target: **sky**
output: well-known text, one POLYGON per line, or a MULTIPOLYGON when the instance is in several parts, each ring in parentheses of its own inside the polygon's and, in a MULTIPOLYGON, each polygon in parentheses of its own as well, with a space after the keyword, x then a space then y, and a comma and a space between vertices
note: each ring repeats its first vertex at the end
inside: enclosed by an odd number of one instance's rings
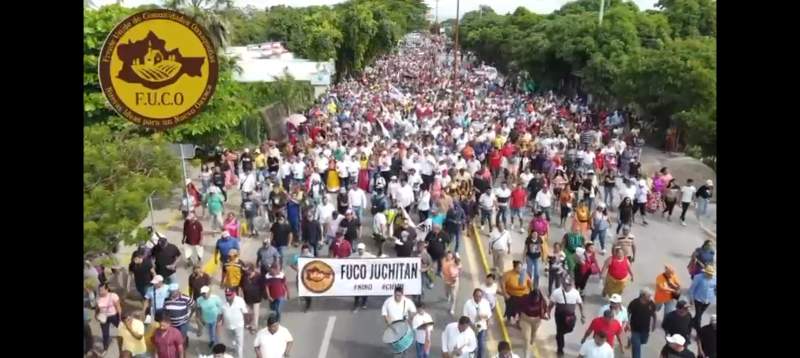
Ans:
MULTIPOLYGON (((502 0, 498 1, 484 0, 460 0, 460 13, 463 14, 469 11, 477 10, 481 4, 490 5, 496 13, 503 14, 514 11, 517 7, 522 6, 533 12, 541 14, 550 13, 571 0, 502 0)), ((234 0, 234 6, 243 7, 250 5, 260 8, 265 8, 276 5, 287 5, 299 7, 313 5, 332 5, 343 1, 341 0, 234 0)), ((440 20, 456 17, 456 0, 438 0, 438 15, 440 20)), ((123 5, 133 7, 145 4, 160 4, 161 0, 124 0, 123 5)), ((628 0, 637 4, 640 9, 653 9, 657 0, 628 0)), ((95 5, 100 6, 117 2, 115 0, 92 0, 95 5)), ((433 11, 436 7, 436 0, 424 0, 433 11)))

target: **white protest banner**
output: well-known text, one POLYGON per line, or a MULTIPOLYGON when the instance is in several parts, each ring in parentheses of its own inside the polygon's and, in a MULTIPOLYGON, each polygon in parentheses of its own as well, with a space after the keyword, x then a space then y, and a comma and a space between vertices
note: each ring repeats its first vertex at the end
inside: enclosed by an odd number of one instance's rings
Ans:
POLYGON ((298 288, 299 296, 306 297, 331 296, 392 296, 395 286, 403 285, 405 295, 419 295, 421 291, 421 263, 419 257, 407 258, 348 258, 344 259, 326 258, 312 258, 300 257, 297 264, 300 269, 300 276, 298 280, 298 288))

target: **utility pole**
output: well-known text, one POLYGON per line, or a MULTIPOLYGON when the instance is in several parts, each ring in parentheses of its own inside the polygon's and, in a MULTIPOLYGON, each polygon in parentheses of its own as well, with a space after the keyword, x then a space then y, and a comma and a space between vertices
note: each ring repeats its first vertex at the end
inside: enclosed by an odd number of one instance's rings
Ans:
POLYGON ((598 25, 601 26, 602 24, 603 17, 604 13, 604 6, 605 0, 600 0, 600 4, 599 19, 598 25))
POLYGON ((435 3, 435 22, 438 26, 438 8, 439 0, 436 0, 435 3))
POLYGON ((458 81, 459 59, 459 28, 460 6, 460 0, 457 0, 457 8, 455 21, 454 28, 454 44, 453 53, 454 57, 453 80, 453 100, 452 115, 454 119, 456 115, 457 97, 456 97, 458 81))

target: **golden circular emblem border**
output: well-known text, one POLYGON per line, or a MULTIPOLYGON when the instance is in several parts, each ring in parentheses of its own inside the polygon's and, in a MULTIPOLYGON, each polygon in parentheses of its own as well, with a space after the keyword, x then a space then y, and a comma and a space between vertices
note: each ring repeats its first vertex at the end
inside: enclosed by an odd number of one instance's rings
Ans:
POLYGON ((98 59, 98 77, 101 90, 115 112, 132 123, 153 129, 164 130, 186 122, 197 116, 214 95, 218 81, 219 73, 219 60, 215 48, 206 28, 187 16, 177 11, 165 9, 153 9, 138 12, 127 17, 118 24, 110 31, 103 44, 98 59), (111 80, 110 62, 102 61, 108 51, 114 51, 119 43, 115 40, 111 47, 108 42, 120 28, 127 25, 131 27, 151 20, 168 20, 176 23, 181 26, 189 28, 195 36, 199 38, 206 52, 206 59, 209 64, 207 86, 212 86, 206 99, 202 97, 185 111, 169 118, 155 118, 142 115, 124 104, 118 96, 111 80), (133 19, 146 14, 164 14, 168 16, 140 20, 133 24, 133 19), (200 29, 199 34, 191 29, 191 25, 195 25, 200 29), (146 125, 142 120, 147 120, 159 123, 146 125), (172 119, 172 123, 160 124, 170 119, 172 119), (191 115, 186 115, 192 110, 196 112, 191 115), (118 103, 122 110, 113 104, 118 103), (185 117, 180 120, 174 120, 180 117, 185 117), (105 90, 107 85, 111 91, 105 90), (215 61, 210 60, 213 55, 215 61), (135 117, 130 116, 127 112, 135 117), (181 23, 178 19, 185 23, 181 23), (138 123, 134 118, 138 119, 138 123))
POLYGON ((333 285, 335 281, 335 273, 330 265, 329 265, 323 261, 319 260, 314 260, 304 265, 301 271, 300 280, 306 289, 314 293, 323 293, 329 290, 333 285), (306 273, 308 267, 315 264, 319 264, 329 269, 332 274, 331 276, 331 280, 329 285, 323 289, 319 290, 313 288, 308 285, 306 281, 306 277, 305 273, 306 273))

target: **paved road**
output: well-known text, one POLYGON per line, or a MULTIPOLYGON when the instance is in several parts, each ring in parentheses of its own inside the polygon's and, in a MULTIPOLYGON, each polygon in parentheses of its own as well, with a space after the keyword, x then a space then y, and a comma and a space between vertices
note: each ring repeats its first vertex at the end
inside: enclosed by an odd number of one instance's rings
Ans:
MULTIPOLYGON (((296 339, 291 356, 317 358, 381 357, 390 356, 388 348, 381 339, 385 326, 379 312, 386 297, 369 297, 367 310, 352 311, 353 298, 318 298, 313 301, 311 310, 304 313, 301 299, 297 297, 297 284, 295 272, 287 266, 286 270, 292 298, 283 308, 281 324, 287 327, 296 339), (332 332, 326 341, 326 330, 332 332)), ((441 332, 446 324, 456 320, 463 308, 463 304, 484 275, 479 259, 470 243, 464 243, 461 254, 468 252, 473 254, 463 256, 463 271, 457 297, 456 318, 450 317, 441 282, 437 280, 433 289, 425 291, 424 301, 435 322, 432 351, 436 357, 441 353, 441 332)), ((155 219, 159 232, 166 236, 170 242, 179 246, 182 233, 182 221, 176 209, 156 211, 155 219)), ((258 239, 246 238, 242 240, 242 259, 246 262, 255 262, 257 249, 262 246, 263 234, 258 239)), ((190 332, 189 357, 196 357, 200 354, 208 354, 207 335, 198 338, 193 327, 190 332)), ((372 217, 365 215, 362 225, 362 236, 369 252, 377 252, 371 240, 372 217)), ((206 231, 203 242, 206 253, 204 262, 210 260, 218 234, 206 231)), ((237 212, 241 193, 232 189, 228 194, 227 211, 237 212)), ((253 335, 245 332, 245 357, 255 357, 252 347, 253 335)), ((177 272, 178 282, 185 287, 190 271, 185 267, 179 267, 177 272)), ((269 313, 269 306, 262 302, 260 310, 260 327, 264 326, 269 313)), ((222 296, 218 281, 220 276, 218 271, 213 277, 212 293, 222 296)), ((497 346, 493 339, 500 336, 494 324, 487 347, 497 346)), ((135 294, 130 294, 124 303, 134 307, 140 306, 135 294)), ((127 247, 118 256, 126 265, 131 251, 127 247)), ((96 342, 100 342, 99 326, 93 321, 93 330, 96 342)), ((113 344, 106 356, 118 356, 113 344)), ((206 229, 212 227, 206 218, 201 220, 206 229)), ((230 339, 226 336, 222 342, 230 346, 230 339)), ((293 248, 289 252, 289 257, 299 251, 293 248)), ((327 246, 321 250, 321 255, 327 255, 327 246)), ((394 250, 388 248, 386 253, 392 255, 394 250)), ((414 356, 413 347, 407 356, 414 356)), ((416 213, 412 218, 417 219, 416 213)))
MULTIPOLYGON (((675 267, 685 293, 690 283, 688 274, 685 268, 694 249, 701 245, 703 241, 710 238, 699 226, 692 209, 687 214, 687 227, 681 226, 676 214, 671 223, 660 217, 648 217, 648 226, 641 225, 638 215, 631 232, 636 236, 637 256, 633 266, 635 281, 626 288, 622 298, 625 305, 638 296, 639 290, 644 287, 655 288, 655 279, 663 270, 663 264, 671 264, 675 267)), ((587 316, 585 325, 581 325, 579 320, 573 333, 566 336, 565 352, 567 357, 577 357, 581 339, 591 320, 599 315, 599 308, 607 302, 601 297, 602 285, 596 275, 590 279, 585 292, 584 312, 587 316)), ((552 319, 542 324, 538 332, 538 338, 533 351, 527 353, 537 357, 555 357, 556 346, 555 341, 555 324, 552 319)), ((657 357, 665 342, 663 330, 660 329, 661 314, 658 314, 659 328, 650 336, 650 340, 643 353, 643 357, 657 357)), ((516 260, 523 256, 525 236, 517 230, 512 230, 512 254, 516 260)), ((509 332, 515 352, 523 358, 522 334, 517 328, 509 327, 509 332)), ((557 214, 552 216, 556 222, 551 227, 550 237, 560 239, 567 231, 558 226, 557 214)), ((703 324, 708 323, 710 315, 716 312, 716 304, 712 304, 704 315, 703 324)), ((486 251, 489 243, 488 229, 481 233, 486 251)), ((540 285, 547 291, 547 277, 540 273, 540 285)), ((714 217, 716 210, 716 204, 710 204, 709 209, 710 216, 714 217)), ((616 236, 611 234, 606 241, 607 246, 616 236)), ((607 256, 597 256, 601 262, 610 255, 609 246, 607 256)), ((612 220, 616 220, 616 213, 612 212, 612 220)), ((505 269, 511 269, 510 259, 505 269)), ((616 356, 623 357, 617 349, 616 356)), ((691 349, 696 352, 696 346, 692 345, 691 349)), ((609 232, 616 229, 615 223, 609 232)), ((628 349, 625 356, 631 353, 628 349)), ((526 219, 532 219, 529 214, 526 219)), ((712 221, 706 218, 704 222, 712 221)))
MULTIPOLYGON (((293 334, 296 340, 292 355, 298 357, 325 357, 332 358, 389 356, 387 348, 381 341, 384 325, 379 311, 385 297, 371 297, 366 310, 352 313, 352 298, 333 298, 315 299, 311 311, 303 313, 300 299, 294 298, 284 308, 282 322, 293 334), (326 344, 325 330, 331 331, 326 354, 321 354, 326 344)), ((708 237, 700 228, 692 212, 687 217, 688 227, 682 227, 677 220, 667 222, 659 217, 650 217, 648 226, 634 225, 633 232, 637 238, 638 257, 634 265, 636 281, 627 288, 623 296, 626 304, 636 296, 640 288, 646 286, 653 288, 655 279, 666 262, 676 267, 683 287, 688 287, 689 279, 685 269, 690 253, 708 237)), ((469 240, 465 240, 461 252, 464 270, 459 289, 456 313, 461 312, 464 303, 484 275, 476 245, 469 240)), ((449 316, 441 285, 438 281, 433 290, 426 292, 426 300, 435 321, 433 348, 434 356, 440 355, 440 335, 444 325, 456 319, 449 316)), ((182 226, 176 209, 156 211, 156 222, 160 232, 166 235, 172 243, 179 245, 182 226)), ((555 357, 555 325, 550 321, 541 325, 535 350, 527 353, 537 357, 555 357)), ((585 307, 588 322, 598 314, 599 307, 604 303, 600 296, 602 285, 594 276, 587 285, 585 307)), ((579 323, 574 332, 567 336, 566 356, 576 357, 585 327, 579 323)), ((197 338, 194 330, 190 334, 189 357, 207 353, 207 337, 197 338)), ((652 336, 643 356, 656 357, 663 344, 663 331, 659 328, 652 336)), ((242 243, 243 261, 254 261, 256 252, 262 240, 245 238, 242 243)), ((514 229, 512 251, 515 258, 522 257, 524 236, 514 229)), ((521 332, 512 327, 508 328, 515 351, 523 357, 521 332)), ((497 339, 503 339, 496 323, 492 326, 487 346, 493 354, 497 339)), ((205 237, 206 261, 210 259, 217 236, 209 232, 205 237)), ((372 216, 365 216, 363 229, 369 251, 376 252, 369 238, 372 216)), ((239 193, 233 189, 229 194, 228 211, 238 212, 239 193)), ((245 338, 245 357, 255 357, 251 347, 253 338, 248 332, 245 338)), ((292 296, 296 296, 296 282, 294 272, 287 267, 292 296)), ((566 232, 557 225, 551 225, 551 237, 559 238, 566 232)), ((178 270, 179 282, 184 285, 188 279, 189 270, 182 268, 178 270)), ((262 303, 260 315, 262 327, 269 312, 267 305, 262 303)), ((712 305, 703 318, 706 323, 710 314, 716 312, 716 305, 712 305)), ((483 247, 488 250, 488 234, 483 232, 483 247)), ((93 331, 99 343, 99 327, 94 323, 93 331)), ((709 208, 712 219, 717 211, 713 203, 709 208)), ((123 249, 119 256, 125 260, 130 254, 123 249)), ((107 356, 117 356, 113 344, 107 356)), ((136 300, 128 299, 126 303, 136 306, 136 300)), ((540 282, 546 285, 546 276, 542 275, 540 282)), ((216 285, 212 292, 222 294, 216 285)), ((206 218, 203 226, 210 227, 206 218)), ((219 273, 212 277, 218 281, 219 273)), ((321 253, 327 254, 327 247, 321 253)), ((714 220, 705 220, 707 224, 714 220)), ((525 219, 530 220, 530 214, 525 219)))

